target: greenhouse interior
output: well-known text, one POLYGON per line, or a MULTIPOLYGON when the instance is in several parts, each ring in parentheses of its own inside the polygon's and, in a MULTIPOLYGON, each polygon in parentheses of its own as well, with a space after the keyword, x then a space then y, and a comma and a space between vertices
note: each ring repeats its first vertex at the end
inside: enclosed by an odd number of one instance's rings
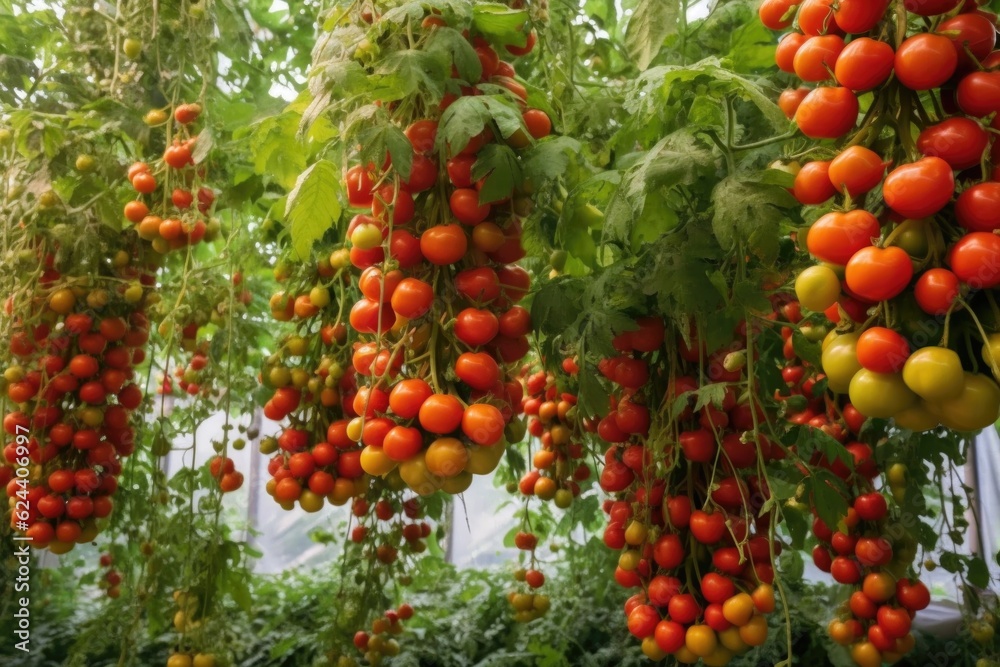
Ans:
POLYGON ((0 0, 0 409, 4 421, 0 478, 8 500, 0 527, 0 664, 4 667, 794 667, 1000 667, 1000 50, 995 0, 0 0))

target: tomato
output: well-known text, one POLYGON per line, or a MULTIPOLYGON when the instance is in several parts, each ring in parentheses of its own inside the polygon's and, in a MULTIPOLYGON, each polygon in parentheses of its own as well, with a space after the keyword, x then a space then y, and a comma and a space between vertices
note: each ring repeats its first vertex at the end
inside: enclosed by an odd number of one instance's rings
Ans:
POLYGON ((797 17, 798 24, 803 33, 812 36, 816 35, 842 33, 842 31, 836 23, 833 17, 833 10, 831 6, 835 0, 805 0, 800 6, 797 17))
POLYGON ((906 362, 903 369, 903 378, 907 386, 918 395, 927 400, 933 402, 953 399, 962 393, 965 383, 965 375, 958 354, 947 348, 928 346, 914 352, 906 362))
POLYGON ((797 6, 801 0, 764 0, 759 7, 758 12, 761 23, 768 28, 775 31, 784 29, 790 26, 794 20, 797 6))
POLYGON ((449 179, 456 188, 471 188, 474 184, 471 174, 473 166, 477 158, 474 156, 457 156, 447 161, 446 167, 449 179))
POLYGON ((706 625, 693 625, 687 629, 685 640, 685 646, 693 655, 704 658, 710 655, 716 650, 718 643, 716 632, 706 625))
POLYGON ((500 371, 496 361, 491 355, 483 352, 478 353, 466 352, 459 356, 455 364, 455 371, 458 378, 473 388, 483 391, 493 388, 500 379, 500 371))
POLYGON ((862 619, 872 619, 876 616, 879 606, 862 591, 855 591, 849 598, 848 606, 852 614, 856 617, 862 619))
POLYGON ((552 123, 550 118, 544 111, 537 109, 528 109, 522 115, 524 123, 530 135, 535 139, 541 139, 549 135, 552 129, 552 123))
POLYGON ((681 446, 684 457, 690 461, 701 463, 709 463, 714 460, 716 451, 716 443, 714 435, 707 429, 702 428, 697 430, 681 432, 677 441, 681 446))
POLYGON ((499 409, 489 404, 481 403, 471 405, 464 411, 461 424, 463 432, 473 442, 481 446, 491 446, 500 441, 503 437, 505 421, 499 409))
POLYGON ((901 216, 908 218, 925 218, 933 215, 942 209, 950 200, 954 192, 955 181, 951 166, 943 159, 936 157, 925 157, 915 162, 901 166, 892 170, 886 178, 883 187, 883 193, 886 204, 901 216))
POLYGON ((467 308, 457 314, 455 322, 454 331, 457 338, 467 345, 474 347, 484 345, 492 340, 498 334, 499 328, 498 318, 491 311, 473 308, 467 308))
POLYGON ((795 120, 803 134, 812 139, 837 139, 844 135, 854 127, 857 120, 859 109, 858 99, 850 89, 843 87, 818 87, 806 96, 796 112, 795 120))
POLYGON ((935 16, 949 12, 953 9, 962 4, 964 0, 905 0, 903 4, 907 11, 923 16, 935 16))
POLYGON ((642 639, 653 635, 657 625, 661 620, 659 612, 653 607, 649 605, 638 605, 628 614, 628 626, 629 632, 638 638, 642 639))
MULTIPOLYGON (((358 284, 360 290, 364 296, 371 300, 385 302, 391 298, 402 279, 402 273, 397 270, 384 275, 379 267, 369 267, 363 271, 359 279, 358 284)), ((310 296, 310 302, 321 307, 329 304, 329 294, 318 294, 319 303, 315 303, 310 296), (326 303, 322 303, 325 299, 326 303)))
POLYGON ((464 257, 468 248, 468 240, 463 229, 457 224, 431 226, 420 235, 420 251, 429 262, 436 265, 447 265, 456 263, 464 257))
POLYGON ((833 270, 824 265, 815 265, 807 268, 800 272, 795 281, 795 294, 802 306, 820 313, 836 303, 841 291, 840 281, 833 270))
POLYGON ((878 154, 871 150, 860 146, 853 146, 846 149, 833 159, 829 168, 829 179, 838 192, 847 193, 852 197, 857 197, 876 187, 881 181, 885 172, 886 165, 878 154))
POLYGON ((489 267, 479 267, 472 269, 467 269, 457 274, 455 278, 455 285, 460 294, 474 303, 486 304, 491 302, 500 296, 500 282, 496 271, 489 267))
POLYGON ((963 192, 957 199, 955 209, 955 215, 960 225, 971 232, 991 232, 1000 228, 1000 182, 985 182, 974 185, 963 192))
MULTIPOLYGON (((700 584, 702 595, 707 602, 720 604, 735 596, 736 593, 735 586, 732 580, 722 575, 710 572, 704 575, 700 584)), ((743 593, 740 595, 747 595, 743 593)))
POLYGON ((412 193, 418 193, 429 189, 436 184, 438 175, 438 165, 431 159, 421 154, 414 154, 411 166, 410 174, 402 184, 405 190, 412 193))
POLYGON ((487 203, 480 204, 479 191, 469 188, 454 190, 450 197, 450 209, 457 220, 468 225, 475 225, 483 221, 490 215, 491 205, 487 203))
POLYGON ((895 639, 899 639, 904 637, 910 632, 911 626, 911 619, 909 614, 906 610, 883 605, 878 610, 877 616, 878 624, 889 637, 895 639))
POLYGON ((935 125, 929 126, 920 133, 917 142, 917 147, 924 155, 943 158, 955 171, 978 166, 990 142, 989 134, 977 121, 962 117, 951 117, 935 125))
POLYGON ((193 164, 192 156, 190 148, 186 145, 178 142, 170 146, 165 150, 163 158, 165 163, 175 169, 181 169, 189 164, 193 164))
POLYGON ((809 252, 822 261, 845 266, 857 252, 872 245, 872 240, 880 235, 880 226, 877 218, 862 208, 844 213, 834 212, 826 214, 813 223, 808 232, 806 242, 809 252))
POLYGON ((958 33, 948 37, 952 42, 958 58, 958 67, 962 70, 969 70, 976 69, 979 63, 988 56, 996 44, 996 25, 988 19, 975 13, 967 13, 958 15, 940 23, 937 28, 937 32, 944 34, 951 33, 958 33))
POLYGON ((393 413, 404 419, 411 419, 417 416, 424 401, 432 395, 433 391, 426 381, 418 378, 401 380, 392 389, 389 395, 389 405, 393 413))
POLYGON ((842 556, 834 557, 831 567, 831 575, 837 583, 846 584, 854 584, 861 580, 861 568, 858 562, 854 559, 842 556))
POLYGON ((465 411, 456 397, 446 394, 433 394, 424 400, 419 410, 419 420, 422 427, 429 432, 444 435, 452 432, 458 429, 462 422, 462 418, 465 411))
POLYGON ((144 194, 149 194, 155 191, 157 184, 155 177, 148 172, 139 172, 131 180, 134 189, 138 192, 144 194))
MULTIPOLYGON (((393 230, 390 242, 390 256, 398 262, 401 269, 411 268, 423 262, 424 258, 419 241, 409 232, 405 230, 393 230)), ((384 255, 383 248, 377 248, 378 256, 376 262, 382 261, 384 255)), ((352 264, 358 265, 354 260, 354 248, 351 252, 352 264)))
POLYGON ((895 55, 894 66, 895 75, 902 85, 913 90, 928 90, 939 87, 950 79, 957 69, 959 58, 950 40, 944 36, 928 33, 920 33, 906 39, 900 46, 895 55))
POLYGON ((663 651, 669 654, 675 653, 685 645, 686 631, 684 626, 672 620, 662 620, 657 625, 654 632, 654 638, 659 648, 663 651))
POLYGON ((748 593, 741 593, 731 596, 724 601, 722 608, 724 618, 730 623, 738 627, 746 625, 754 615, 755 611, 755 606, 752 598, 748 593))
POLYGON ((438 123, 432 120, 420 120, 411 124, 405 129, 404 133, 409 140, 415 153, 428 153, 434 150, 437 135, 438 123))
POLYGON ((749 646, 761 646, 766 642, 768 634, 768 627, 766 618, 762 615, 754 615, 747 624, 739 628, 739 634, 741 639, 749 646))
MULTIPOLYGON (((880 651, 869 641, 856 643, 851 647, 851 658, 858 667, 881 667, 883 661, 883 657, 880 651)), ((907 4, 918 1, 920 0, 907 0, 907 4)))
POLYGON ((963 112, 975 117, 983 117, 1000 111, 1000 70, 981 72, 974 72, 967 75, 960 81, 956 93, 957 104, 963 112))
POLYGON ((829 389, 837 393, 845 393, 849 391, 851 381, 855 374, 863 369, 858 361, 856 349, 859 333, 838 335, 823 349, 821 358, 823 370, 827 377, 829 389))
POLYGON ((416 278, 403 278, 391 293, 391 307, 397 314, 410 320, 421 317, 429 311, 432 305, 434 297, 433 288, 425 282, 416 278))
POLYGON ((415 212, 415 205, 411 193, 401 188, 397 188, 393 185, 384 185, 377 190, 371 204, 372 217, 381 224, 389 220, 389 213, 391 209, 391 223, 396 226, 404 226, 413 219, 415 212))
MULTIPOLYGON (((1000 334, 994 333, 988 335, 981 349, 981 356, 983 360, 991 369, 995 377, 1000 376, 1000 334)), ((52 435, 50 430, 50 439, 52 439, 52 435)))
POLYGON ((991 288, 1000 285, 1000 237, 988 232, 972 232, 964 236, 953 245, 948 254, 948 263, 959 280, 975 289, 991 288))
POLYGON ((355 165, 347 170, 345 177, 345 184, 347 192, 349 205, 353 207, 364 208, 370 207, 374 198, 372 191, 374 184, 371 173, 361 165, 355 165))
POLYGON ((174 113, 174 117, 177 122, 182 125, 186 125, 191 123, 198 118, 202 110, 201 106, 196 103, 186 103, 176 106, 174 113))
POLYGON ((836 194, 836 190, 831 183, 829 176, 830 162, 824 161, 814 161, 808 163, 801 168, 795 178, 793 190, 793 194, 802 205, 814 205, 823 203, 836 194))
POLYGON ((895 591, 896 597, 900 604, 910 611, 916 612, 924 609, 930 604, 931 598, 930 594, 926 586, 918 580, 914 581, 907 579, 900 579, 896 584, 895 591))
POLYGON ((876 373, 892 373, 899 372, 902 368, 910 354, 909 346, 905 338, 895 331, 884 327, 872 327, 862 333, 858 340, 857 347, 858 362, 865 368, 876 373))
POLYGON ((811 89, 803 88, 787 89, 782 92, 779 97, 778 102, 779 107, 788 119, 793 119, 796 112, 801 103, 809 93, 811 89))
POLYGON ((531 52, 536 42, 537 38, 536 32, 533 30, 528 33, 525 45, 523 46, 518 46, 510 44, 505 46, 506 50, 510 53, 516 56, 524 56, 531 52))
POLYGON ((893 70, 895 54, 891 46, 884 42, 865 37, 861 37, 853 40, 844 48, 837 59, 834 71, 836 79, 840 85, 855 91, 866 91, 880 86, 887 81, 893 70))
POLYGON ((690 520, 690 530, 695 539, 704 544, 714 544, 722 539, 727 531, 725 516, 719 512, 709 514, 701 510, 696 510, 692 512, 690 520))
POLYGON ((792 32, 782 38, 778 44, 775 53, 775 58, 777 66, 784 72, 794 73, 794 58, 798 50, 810 38, 800 33, 792 32))
POLYGON ((890 4, 890 0, 838 0, 838 8, 834 14, 834 18, 838 26, 846 33, 857 34, 870 31, 882 18, 890 4))
POLYGON ((958 278, 954 273, 946 269, 935 268, 927 271, 918 278, 915 286, 914 295, 919 306, 924 312, 936 316, 942 316, 950 310, 955 300, 960 295, 960 287, 958 278))
POLYGON ((793 62, 794 73, 805 82, 815 82, 824 81, 832 77, 830 73, 834 68, 838 57, 844 47, 844 39, 838 35, 824 35, 811 37, 797 50, 793 62))
POLYGON ((846 265, 845 282, 851 293, 864 300, 874 302, 888 300, 898 295, 906 288, 913 276, 913 266, 909 255, 901 248, 894 246, 883 248, 871 246, 861 249, 853 255, 846 265))
POLYGON ((929 404, 932 411, 940 420, 944 426, 961 431, 977 431, 995 423, 1000 415, 1000 387, 990 378, 981 374, 965 373, 965 383, 961 393, 954 398, 941 401, 936 404, 929 404))

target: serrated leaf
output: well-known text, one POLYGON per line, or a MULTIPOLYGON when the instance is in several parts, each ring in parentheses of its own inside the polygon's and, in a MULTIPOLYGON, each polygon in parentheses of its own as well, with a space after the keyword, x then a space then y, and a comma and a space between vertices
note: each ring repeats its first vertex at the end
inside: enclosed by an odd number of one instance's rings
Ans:
POLYGON ((676 32, 678 19, 680 12, 680 4, 678 0, 639 0, 632 16, 628 23, 625 36, 625 46, 628 53, 641 71, 646 69, 659 52, 667 36, 676 32))
POLYGON ((810 486, 812 503, 820 517, 831 529, 835 529, 839 522, 847 516, 848 503, 842 491, 843 484, 841 480, 826 470, 816 470, 810 478, 810 486))
POLYGON ((446 53, 455 66, 461 79, 467 82, 476 82, 480 80, 482 73, 482 65, 470 41, 464 38, 461 33, 450 27, 440 27, 430 34, 426 47, 428 51, 440 51, 446 53))
POLYGON ((490 203, 504 200, 511 196, 516 185, 521 183, 522 179, 521 169, 517 155, 510 147, 505 144, 493 143, 486 146, 480 151, 472 169, 472 178, 474 182, 486 179, 479 193, 479 200, 480 204, 490 203))
POLYGON ((285 209, 285 223, 290 231, 293 250, 302 261, 308 259, 314 242, 320 238, 341 215, 340 193, 340 174, 336 166, 330 161, 319 160, 300 175, 294 187, 288 196, 285 209))
POLYGON ((529 18, 527 10, 516 10, 495 2, 476 2, 473 7, 472 24, 476 31, 493 40, 503 44, 511 44, 517 46, 523 46, 526 42, 527 36, 522 29, 529 18))

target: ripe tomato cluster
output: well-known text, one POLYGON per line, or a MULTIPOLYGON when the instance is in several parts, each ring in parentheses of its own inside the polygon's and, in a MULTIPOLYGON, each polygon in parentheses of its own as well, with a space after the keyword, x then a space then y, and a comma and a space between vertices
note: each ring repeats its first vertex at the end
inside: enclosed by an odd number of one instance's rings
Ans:
POLYGON ((12 362, 3 375, 6 393, 11 405, 2 423, 8 437, 0 467, 0 483, 4 484, 12 510, 11 525, 30 538, 32 546, 66 554, 76 544, 93 541, 99 530, 98 521, 110 516, 122 466, 121 459, 131 454, 136 444, 131 415, 141 404, 143 395, 133 368, 144 360, 150 328, 144 307, 152 300, 148 290, 156 282, 138 249, 124 237, 110 237, 120 246, 96 277, 71 275, 57 264, 58 248, 49 248, 39 239, 34 245, 42 276, 30 290, 16 293, 5 302, 4 314, 10 321, 12 362))
MULTIPOLYGON (((493 101, 522 111, 523 127, 505 140, 516 151, 549 134, 552 124, 542 111, 525 108, 526 94, 513 69, 482 36, 467 35, 482 68, 480 81, 463 81, 455 68, 450 92, 432 106, 416 99, 390 105, 390 118, 403 129, 412 150, 412 166, 406 174, 387 157, 382 164, 354 164, 344 176, 350 206, 368 211, 355 215, 346 230, 351 262, 362 272, 358 283, 362 295, 351 309, 350 324, 359 334, 352 361, 361 382, 352 407, 359 416, 349 424, 348 437, 364 445, 360 466, 372 476, 384 476, 396 469, 407 485, 420 494, 464 492, 474 475, 491 473, 505 450, 505 429, 521 405, 521 387, 508 368, 528 353, 529 311, 516 304, 530 289, 529 273, 513 263, 522 258, 521 219, 531 208, 531 200, 519 188, 485 200, 487 176, 476 172, 487 147, 502 140, 499 127, 490 119, 463 146, 451 145, 437 137, 442 114, 460 99, 502 89, 493 101)), ((442 16, 431 14, 421 24, 425 37, 445 24, 442 16)))
POLYGON ((98 585, 105 590, 108 597, 116 600, 121 594, 120 586, 122 579, 121 573, 116 570, 113 566, 113 556, 109 553, 102 553, 99 559, 100 567, 104 570, 104 574, 98 585))
MULTIPOLYGON (((414 610, 411 605, 404 603, 397 608, 388 610, 382 615, 372 621, 371 631, 360 630, 353 636, 353 642, 358 651, 362 652, 364 659, 368 665, 380 665, 384 656, 392 657, 399 654, 400 645, 393 635, 399 635, 405 630, 402 621, 408 620, 413 617, 414 610)), ((342 656, 337 663, 337 667, 356 667, 358 663, 355 659, 348 656, 342 656)))
POLYGON ((776 55, 779 67, 818 87, 785 92, 781 105, 806 136, 816 139, 845 139, 844 145, 827 160, 808 162, 796 175, 793 193, 804 204, 824 207, 805 238, 809 253, 821 263, 803 270, 794 285, 803 308, 824 312, 842 325, 823 342, 823 368, 832 391, 849 394, 851 402, 865 416, 894 419, 900 427, 922 432, 939 426, 972 432, 993 424, 1000 415, 1000 365, 992 349, 999 320, 991 292, 1000 285, 1000 181, 1000 145, 994 139, 1000 107, 1000 51, 995 51, 997 16, 966 0, 909 3, 891 10, 889 1, 767 0, 761 7, 762 21, 773 29, 798 28, 780 41, 776 55), (860 129, 848 139, 858 120, 860 94, 869 108, 860 129), (914 31, 904 19, 909 12, 927 19, 914 31), (982 355, 969 354, 971 347, 982 348, 982 355))
POLYGON ((598 368, 612 385, 612 411, 591 426, 609 446, 600 480, 603 490, 616 496, 604 504, 610 519, 603 536, 607 547, 622 551, 614 577, 624 587, 641 589, 625 603, 629 631, 642 641, 643 654, 656 661, 672 655, 680 663, 721 665, 767 640, 768 628, 765 616, 775 608, 773 557, 781 548, 769 538, 771 513, 758 514, 770 493, 759 467, 781 450, 753 432, 761 409, 739 398, 738 384, 745 379, 746 347, 736 344, 712 351, 697 339, 697 330, 678 340, 668 353, 664 322, 652 316, 638 319, 637 329, 618 335, 613 342, 620 356, 602 361, 598 368), (653 418, 648 405, 665 406, 653 418), (666 378, 668 386, 659 397, 656 392, 666 378))
POLYGON ((355 374, 349 363, 350 348, 347 328, 337 320, 337 309, 330 296, 328 282, 343 284, 351 278, 344 270, 334 270, 326 260, 310 265, 298 265, 294 271, 281 264, 275 275, 280 281, 289 283, 288 289, 271 298, 272 315, 279 321, 295 323, 295 330, 280 337, 280 348, 266 360, 261 380, 273 393, 264 406, 264 414, 268 419, 288 422, 277 436, 261 442, 261 453, 274 455, 267 466, 272 478, 265 489, 284 509, 291 509, 296 502, 306 512, 317 512, 324 506, 324 498, 338 507, 367 491, 368 483, 361 465, 361 447, 347 436, 356 390, 355 374))
MULTIPOLYGON (((152 249, 161 254, 206 240, 212 241, 220 233, 220 222, 212 216, 216 193, 205 183, 206 171, 204 166, 196 166, 193 156, 198 137, 192 134, 189 127, 202 112, 198 104, 180 104, 174 110, 174 137, 165 150, 161 159, 152 163, 136 162, 129 167, 127 175, 128 180, 138 197, 126 203, 123 210, 124 218, 134 224, 138 237, 150 242, 152 249)), ((167 124, 170 118, 164 117, 162 124, 167 124)))
MULTIPOLYGON (((814 565, 839 583, 853 588, 849 600, 827 627, 833 641, 848 647, 855 662, 864 667, 896 662, 913 648, 914 638, 910 631, 912 616, 930 603, 929 591, 920 581, 903 577, 915 556, 911 538, 905 531, 892 529, 900 522, 899 512, 875 486, 881 472, 872 447, 856 440, 866 418, 850 403, 843 404, 829 393, 819 393, 815 387, 825 376, 818 370, 797 357, 791 344, 792 327, 804 322, 797 301, 788 301, 778 307, 783 322, 782 335, 786 338, 785 357, 788 362, 782 372, 790 391, 776 397, 789 402, 797 396, 807 399, 802 411, 789 411, 786 416, 793 423, 821 429, 843 445, 852 462, 849 466, 839 459, 829 460, 816 451, 809 463, 829 470, 846 483, 848 513, 837 526, 828 526, 820 517, 814 501, 809 503, 813 516, 812 531, 818 542, 812 553, 814 565)), ((902 503, 905 487, 905 466, 897 463, 887 473, 888 486, 895 501, 902 503)))
POLYGON ((534 469, 527 472, 515 487, 525 496, 534 496, 545 501, 552 501, 561 509, 567 509, 581 492, 579 483, 589 478, 591 471, 585 460, 586 454, 583 443, 582 424, 576 409, 577 397, 567 386, 579 370, 574 359, 565 359, 562 365, 567 377, 559 378, 553 373, 542 370, 532 371, 532 366, 526 366, 521 370, 524 393, 521 403, 522 412, 528 416, 527 432, 539 441, 540 447, 532 457, 534 469))

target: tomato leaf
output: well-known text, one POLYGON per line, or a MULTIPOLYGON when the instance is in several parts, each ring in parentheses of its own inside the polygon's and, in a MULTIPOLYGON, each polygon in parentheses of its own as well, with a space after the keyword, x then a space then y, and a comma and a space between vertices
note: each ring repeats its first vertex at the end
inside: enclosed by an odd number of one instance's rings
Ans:
POLYGON ((410 49, 389 53, 375 72, 391 83, 392 95, 380 97, 384 100, 401 99, 418 92, 427 92, 435 99, 440 99, 444 93, 444 85, 451 62, 442 53, 423 50, 410 49))
POLYGON ((474 29, 491 40, 506 45, 525 46, 527 36, 522 29, 529 18, 527 10, 515 10, 501 4, 492 2, 476 2, 473 8, 472 21, 474 29))
POLYGON ((831 529, 835 529, 839 522, 847 515, 848 505, 844 492, 843 482, 837 477, 828 471, 820 469, 814 471, 810 478, 811 484, 808 485, 811 493, 808 497, 812 500, 811 504, 816 510, 820 517, 831 529))
POLYGON ((300 259, 305 260, 310 256, 313 243, 320 238, 341 215, 340 193, 340 172, 331 161, 319 160, 300 175, 286 202, 285 211, 285 221, 291 235, 293 248, 300 259))
POLYGON ((493 143, 486 146, 480 151, 472 169, 472 179, 476 181, 485 178, 483 185, 479 192, 479 204, 496 202, 507 198, 513 193, 515 186, 522 181, 521 167, 517 155, 508 145, 493 143))
POLYGON ((428 52, 442 52, 446 53, 455 66, 461 79, 467 82, 478 82, 482 75, 482 66, 475 51, 470 42, 461 35, 457 30, 447 27, 439 27, 432 32, 425 47, 428 52))
POLYGON ((676 32, 680 8, 679 0, 640 0, 637 5, 627 26, 625 37, 625 46, 628 53, 640 70, 645 70, 657 55, 666 37, 676 32))

